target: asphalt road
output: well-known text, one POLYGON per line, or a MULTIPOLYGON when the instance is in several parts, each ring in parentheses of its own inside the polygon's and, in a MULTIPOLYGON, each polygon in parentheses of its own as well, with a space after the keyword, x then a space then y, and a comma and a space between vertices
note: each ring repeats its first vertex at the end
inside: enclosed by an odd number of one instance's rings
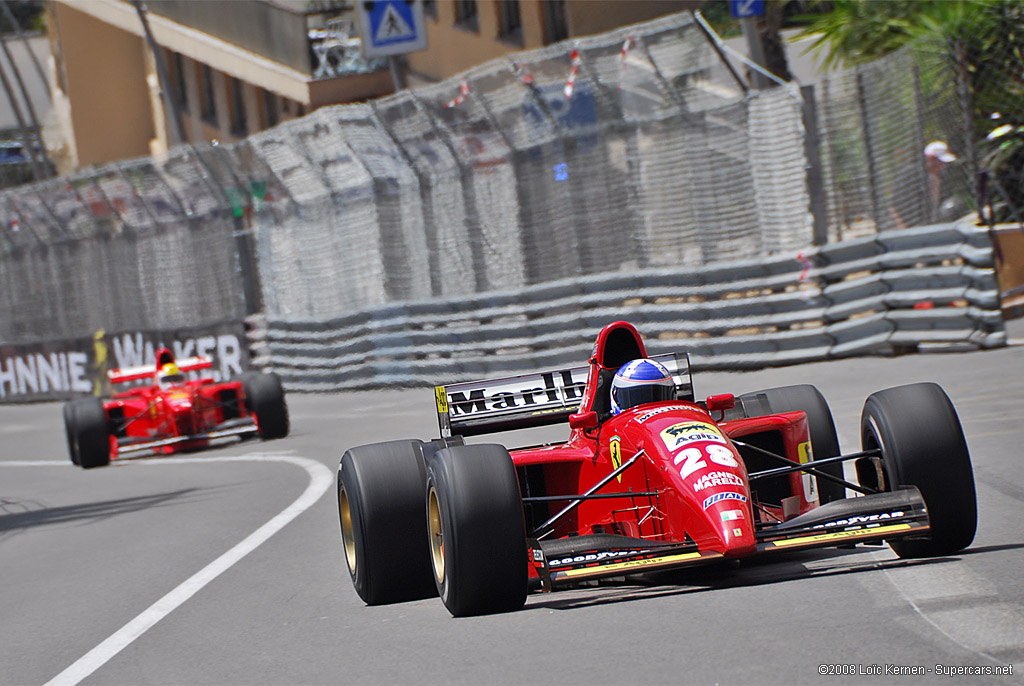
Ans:
POLYGON ((505 615, 453 620, 437 599, 383 607, 364 607, 350 585, 340 544, 333 482, 338 459, 346 447, 398 437, 433 438, 437 433, 431 389, 322 396, 290 395, 293 432, 286 440, 237 443, 180 458, 137 461, 85 472, 67 461, 59 404, 0 407, 0 684, 386 684, 815 683, 855 684, 1024 683, 1024 534, 1020 525, 1024 511, 1024 379, 1024 327, 1014 325, 1015 345, 995 351, 849 360, 751 372, 696 374, 696 394, 749 391, 794 383, 815 383, 830 401, 844 451, 858 450, 859 411, 870 391, 905 383, 935 380, 946 389, 958 409, 973 457, 979 502, 979 532, 970 550, 938 560, 901 561, 886 548, 802 552, 771 563, 693 571, 662 585, 614 583, 529 598, 523 611, 505 615), (945 675, 935 667, 1012 666, 1012 676, 945 675), (924 674, 894 674, 920 668, 924 674))

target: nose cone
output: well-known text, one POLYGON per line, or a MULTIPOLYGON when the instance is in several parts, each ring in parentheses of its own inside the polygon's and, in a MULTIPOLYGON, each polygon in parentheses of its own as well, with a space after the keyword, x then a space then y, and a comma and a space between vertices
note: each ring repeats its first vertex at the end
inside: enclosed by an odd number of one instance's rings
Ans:
POLYGON ((701 550, 714 550, 728 557, 742 557, 754 553, 756 546, 751 496, 746 469, 735 446, 708 416, 698 416, 667 418, 657 421, 650 444, 658 449, 664 462, 671 465, 668 471, 682 500, 682 525, 701 550))
POLYGON ((186 396, 172 398, 168 401, 171 411, 177 414, 190 412, 192 408, 192 403, 191 398, 186 395, 186 396))
POLYGON ((728 557, 742 557, 752 554, 755 550, 754 524, 748 491, 744 493, 737 490, 723 490, 706 496, 702 502, 704 514, 711 529, 716 531, 721 546, 721 551, 728 557))

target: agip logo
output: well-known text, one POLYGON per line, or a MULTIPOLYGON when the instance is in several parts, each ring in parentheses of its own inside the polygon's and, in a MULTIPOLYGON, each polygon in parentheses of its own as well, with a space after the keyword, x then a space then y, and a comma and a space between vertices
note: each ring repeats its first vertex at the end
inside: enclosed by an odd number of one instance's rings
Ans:
POLYGON ((697 441, 707 441, 725 444, 726 440, 718 428, 713 424, 702 422, 685 422, 675 424, 661 431, 661 437, 669 451, 673 452, 682 448, 688 444, 697 441))

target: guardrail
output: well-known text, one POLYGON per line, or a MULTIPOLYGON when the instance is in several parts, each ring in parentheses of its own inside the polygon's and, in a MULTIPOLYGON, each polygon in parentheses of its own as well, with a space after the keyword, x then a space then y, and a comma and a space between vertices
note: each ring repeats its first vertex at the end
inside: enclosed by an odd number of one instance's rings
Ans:
POLYGON ((417 386, 495 376, 578 363, 586 359, 596 333, 611 320, 624 319, 639 327, 651 354, 688 349, 694 369, 746 369, 869 354, 893 354, 940 349, 972 349, 1004 346, 1007 338, 1000 306, 991 239, 986 231, 965 222, 894 231, 791 255, 691 269, 651 270, 567 279, 510 291, 439 300, 385 305, 331 320, 268 320, 249 324, 256 364, 272 366, 291 391, 326 391, 393 386, 417 386))

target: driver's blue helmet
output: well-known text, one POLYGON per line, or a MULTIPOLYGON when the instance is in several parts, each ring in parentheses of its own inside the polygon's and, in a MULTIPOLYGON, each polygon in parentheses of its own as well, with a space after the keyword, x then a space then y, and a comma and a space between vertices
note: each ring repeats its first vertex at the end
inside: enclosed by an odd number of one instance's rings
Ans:
POLYGON ((611 386, 611 411, 613 415, 641 404, 675 399, 675 386, 670 373, 663 365, 651 359, 641 358, 626 363, 615 373, 611 386))

